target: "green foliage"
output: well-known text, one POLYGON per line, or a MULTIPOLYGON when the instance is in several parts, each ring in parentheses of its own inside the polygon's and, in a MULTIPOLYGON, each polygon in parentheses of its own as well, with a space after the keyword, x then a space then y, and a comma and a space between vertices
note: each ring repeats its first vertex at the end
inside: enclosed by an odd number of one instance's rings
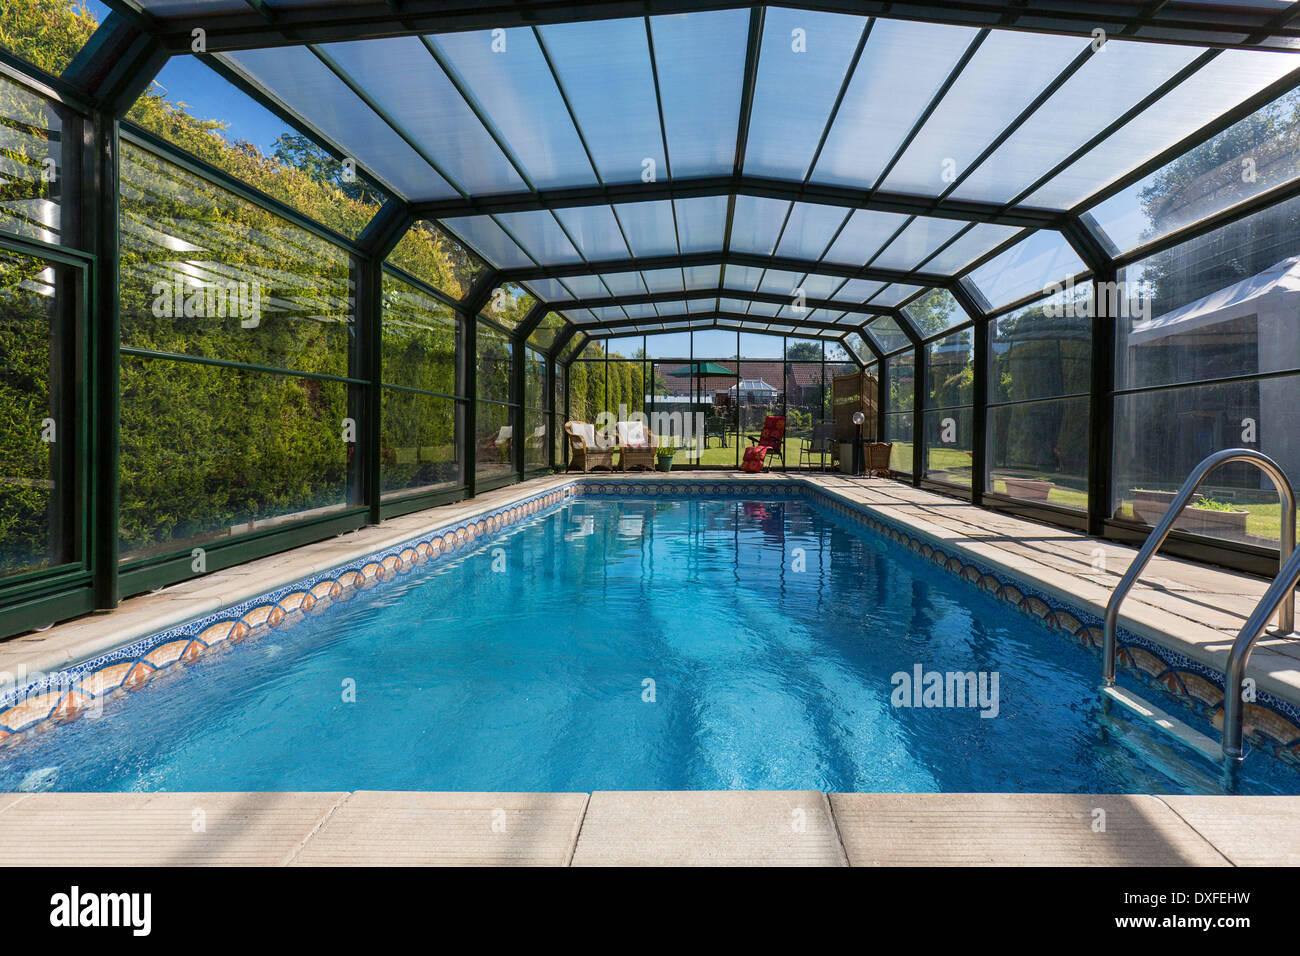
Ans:
POLYGON ((60 74, 87 42, 99 24, 83 3, 72 0, 0 0, 0 46, 24 60, 52 74, 60 74))

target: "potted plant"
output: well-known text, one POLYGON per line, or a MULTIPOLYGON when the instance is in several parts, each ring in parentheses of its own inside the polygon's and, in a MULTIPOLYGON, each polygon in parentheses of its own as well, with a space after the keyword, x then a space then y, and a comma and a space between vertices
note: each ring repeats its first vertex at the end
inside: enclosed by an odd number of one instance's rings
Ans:
POLYGON ((671 471, 676 451, 676 448, 670 445, 658 446, 656 453, 658 471, 666 472, 671 471))
POLYGON ((1055 487, 1054 481, 1006 476, 1002 479, 1005 485, 1005 493, 1009 496, 1031 501, 1048 501, 1050 493, 1055 487))
MULTIPOLYGON (((1192 533, 1223 537, 1240 537, 1246 533, 1249 511, 1240 509, 1230 504, 1201 496, 1193 498, 1176 523, 1178 529, 1192 533)), ((1177 493, 1144 489, 1133 489, 1131 493, 1134 517, 1138 520, 1153 526, 1160 522, 1177 493)))

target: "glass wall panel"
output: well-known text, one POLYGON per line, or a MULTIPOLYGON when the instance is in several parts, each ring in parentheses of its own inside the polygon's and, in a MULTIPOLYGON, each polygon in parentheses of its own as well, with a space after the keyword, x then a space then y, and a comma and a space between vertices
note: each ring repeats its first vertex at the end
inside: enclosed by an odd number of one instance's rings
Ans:
POLYGON ((173 360, 127 357, 121 363, 119 547, 123 561, 177 551, 344 510, 349 502, 349 468, 357 446, 348 436, 349 387, 344 383, 173 360))
POLYGON ((1180 383, 1300 369, 1300 319, 1292 290, 1300 274, 1300 264, 1293 258, 1300 253, 1300 197, 1274 206, 1141 261, 1121 271, 1125 295, 1117 322, 1117 382, 1121 389, 1180 383))
POLYGON ((383 280, 382 357, 384 383, 452 396, 460 395, 457 358, 462 342, 459 322, 452 308, 396 276, 385 274, 383 280))
MULTIPOLYGON (((1242 446, 1257 449, 1280 463, 1294 477, 1300 464, 1300 443, 1291 410, 1300 405, 1300 376, 1290 375, 1262 380, 1180 387, 1119 395, 1115 401, 1114 517, 1150 525, 1161 519, 1174 493, 1191 470, 1208 454, 1224 448, 1242 446)), ((1269 480, 1251 466, 1236 464, 1215 471, 1201 487, 1200 496, 1175 524, 1175 529, 1263 547, 1277 547, 1280 524, 1280 501, 1269 480)))
POLYGON ((882 353, 890 353, 910 345, 910 340, 905 332, 899 326, 897 320, 889 316, 880 316, 872 321, 865 329, 882 353))
POLYGON ((396 276, 385 273, 383 281, 382 355, 384 388, 382 397, 381 448, 382 492, 387 497, 459 485, 464 481, 457 438, 463 426, 464 406, 461 389, 459 356, 463 340, 457 315, 449 306, 396 276))
POLYGON ((1000 317, 991 323, 988 383, 987 455, 989 472, 986 489, 998 494, 1080 510, 1087 509, 1089 449, 1092 326, 1090 284, 1081 285, 1069 293, 1062 293, 1000 317))
POLYGON ((463 403, 452 399, 408 390, 385 387, 382 392, 381 463, 381 488, 385 499, 405 494, 417 493, 458 486, 464 482, 456 437, 461 428, 463 403))
POLYGON ((931 479, 967 486, 971 483, 973 442, 974 354, 973 330, 965 329, 926 344, 926 384, 927 394, 924 419, 924 475, 931 479))
POLYGON ((50 74, 59 75, 74 59, 108 13, 108 9, 96 0, 7 0, 3 7, 4 23, 0 33, 0 47, 50 74))
POLYGON ((506 477, 514 473, 512 454, 514 435, 514 407, 480 400, 477 404, 476 419, 476 481, 482 482, 506 477))
POLYGON ((0 184, 0 230, 47 243, 64 244, 62 202, 70 184, 63 182, 63 151, 64 126, 60 106, 0 75, 0 184))
POLYGON ((513 331, 536 304, 536 299, 520 286, 513 283, 504 283, 493 291, 481 314, 485 318, 513 331))
POLYGON ((121 343, 125 347, 340 376, 349 375, 353 286, 350 255, 338 247, 138 147, 123 142, 121 164, 121 343))
POLYGON ((904 307, 903 311, 921 337, 928 338, 969 320, 969 316, 948 290, 936 288, 921 297, 910 302, 904 307))
POLYGON ((75 346, 66 329, 66 317, 70 315, 65 269, 28 256, 0 252, 0 421, 0 578, 60 565, 72 559, 76 540, 70 496, 72 456, 77 440, 70 404, 75 346))
POLYGON ((885 411, 882 417, 883 429, 883 440, 893 443, 892 460, 894 470, 907 474, 912 473, 913 463, 915 389, 915 352, 909 349, 885 359, 886 377, 886 400, 885 411))
POLYGON ((1300 91, 1293 90, 1090 210, 1102 232, 1123 252, 1204 219, 1300 175, 1300 91))
MULTIPOLYGON (((1151 523, 1163 513, 1162 503, 1204 456, 1227 447, 1255 448, 1274 458, 1292 477, 1300 473, 1300 443, 1292 411, 1300 398, 1299 377, 1290 373, 1300 369, 1300 325, 1293 290, 1298 272, 1294 258, 1300 251, 1300 200, 1292 199, 1138 262, 1122 273, 1126 307, 1116 319, 1117 398, 1115 404, 1114 514, 1119 518, 1151 523)), ((1276 542, 1277 498, 1266 478, 1245 467, 1233 466, 1215 473, 1203 488, 1203 500, 1176 525, 1179 529, 1267 547, 1276 542)))
POLYGON ((358 237, 388 196, 357 169, 354 164, 346 166, 302 131, 290 125, 192 55, 173 56, 127 114, 128 121, 156 135, 166 143, 205 162, 293 208, 297 212, 350 237, 358 237))
POLYGON ((466 247, 429 220, 419 220, 403 235, 390 254, 388 261, 458 301, 462 299, 488 266, 466 247))

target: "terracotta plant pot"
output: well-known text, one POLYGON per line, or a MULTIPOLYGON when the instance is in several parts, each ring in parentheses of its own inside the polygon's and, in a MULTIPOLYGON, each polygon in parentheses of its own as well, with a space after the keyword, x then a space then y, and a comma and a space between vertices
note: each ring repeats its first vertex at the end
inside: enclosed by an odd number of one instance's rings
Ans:
MULTIPOLYGON (((1240 537, 1245 535, 1249 512, 1244 510, 1223 511, 1196 507, 1193 502, 1183 512, 1175 526, 1179 530, 1191 533, 1220 537, 1240 537)), ((1134 489, 1131 493, 1134 515, 1139 521, 1154 526, 1161 520, 1177 493, 1142 489, 1134 489)))
POLYGON ((1007 477, 1003 479, 1006 489, 1005 493, 1009 496, 1031 501, 1047 501, 1051 491, 1055 486, 1054 482, 1037 479, 1015 478, 1007 477))

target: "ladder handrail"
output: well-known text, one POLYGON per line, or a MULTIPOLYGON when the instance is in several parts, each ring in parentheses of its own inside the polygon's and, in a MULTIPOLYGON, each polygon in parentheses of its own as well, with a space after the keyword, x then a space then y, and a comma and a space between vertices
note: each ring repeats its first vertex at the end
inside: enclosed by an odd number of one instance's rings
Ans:
MULTIPOLYGON (((1282 502, 1282 520, 1279 566, 1285 569, 1296 550, 1296 497, 1292 484, 1278 463, 1262 453, 1251 449, 1236 448, 1222 450, 1209 455, 1193 469, 1112 594, 1106 608, 1102 652, 1103 680, 1106 687, 1114 684, 1115 674, 1118 616, 1120 606, 1156 552, 1171 532, 1175 523, 1203 481, 1211 472, 1224 465, 1236 462, 1248 462, 1266 474, 1272 481, 1282 502)), ((1292 631, 1295 624, 1295 597, 1293 591, 1282 597, 1279 624, 1281 631, 1292 631)))
POLYGON ((1284 601, 1294 601, 1295 588, 1300 582, 1300 551, 1294 551, 1283 566, 1236 638, 1230 650, 1224 680, 1224 710, 1223 749, 1225 757, 1238 761, 1243 759, 1243 726, 1244 710, 1241 687, 1254 644, 1263 633, 1271 616, 1284 601))

